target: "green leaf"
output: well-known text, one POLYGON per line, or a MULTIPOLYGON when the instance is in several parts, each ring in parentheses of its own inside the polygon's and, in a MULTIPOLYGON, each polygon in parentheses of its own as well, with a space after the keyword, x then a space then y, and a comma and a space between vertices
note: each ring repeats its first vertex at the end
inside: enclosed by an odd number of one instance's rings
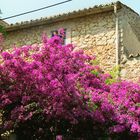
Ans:
POLYGON ((140 103, 136 103, 136 105, 134 106, 140 107, 140 103))
POLYGON ((93 65, 99 65, 99 61, 96 59, 92 60, 89 62, 93 65))
POLYGON ((111 84, 117 81, 117 79, 120 74, 120 67, 119 66, 115 66, 109 73, 111 76, 112 77, 105 80, 106 84, 111 84))
POLYGON ((7 34, 6 30, 4 26, 0 25, 0 32, 3 34, 4 38, 7 34))
POLYGON ((99 74, 99 72, 95 70, 93 70, 90 72, 96 76, 100 75, 99 74))

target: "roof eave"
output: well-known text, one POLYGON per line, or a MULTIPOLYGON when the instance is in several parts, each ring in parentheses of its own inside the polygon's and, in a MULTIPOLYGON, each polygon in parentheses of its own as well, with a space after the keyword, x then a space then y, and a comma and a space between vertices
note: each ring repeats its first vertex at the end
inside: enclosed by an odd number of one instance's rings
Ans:
MULTIPOLYGON (((89 15, 102 13, 106 12, 110 12, 114 10, 114 6, 113 4, 111 5, 103 6, 91 8, 82 10, 76 11, 66 14, 59 15, 47 18, 43 18, 39 20, 33 20, 30 22, 24 22, 20 24, 16 24, 12 26, 10 26, 6 28, 7 32, 13 31, 16 30, 23 29, 31 27, 43 25, 45 24, 45 25, 53 23, 62 21, 76 18, 81 17, 83 17, 89 15)), ((121 4, 119 3, 117 3, 117 8, 119 9, 121 8, 121 4)))
POLYGON ((0 23, 4 26, 6 27, 10 25, 9 24, 1 19, 0 18, 0 23))

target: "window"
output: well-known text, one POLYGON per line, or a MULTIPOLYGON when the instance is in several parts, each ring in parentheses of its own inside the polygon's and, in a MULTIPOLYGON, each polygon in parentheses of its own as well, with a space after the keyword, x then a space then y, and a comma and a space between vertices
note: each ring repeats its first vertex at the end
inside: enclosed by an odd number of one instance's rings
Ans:
POLYGON ((51 36, 53 37, 53 36, 58 35, 60 38, 62 38, 62 43, 64 45, 66 44, 66 29, 54 30, 54 31, 51 31, 51 36), (61 30, 61 31, 60 31, 61 30))
POLYGON ((56 30, 52 31, 51 32, 51 37, 56 36, 54 35, 58 35, 58 31, 56 30))

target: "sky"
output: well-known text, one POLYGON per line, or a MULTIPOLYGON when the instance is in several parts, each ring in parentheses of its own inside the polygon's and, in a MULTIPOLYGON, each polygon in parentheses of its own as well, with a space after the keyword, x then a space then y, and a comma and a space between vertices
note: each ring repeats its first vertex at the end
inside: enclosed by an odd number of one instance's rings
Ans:
MULTIPOLYGON (((95 5, 104 4, 114 2, 117 0, 73 0, 67 3, 50 8, 40 11, 32 13, 18 17, 6 20, 5 21, 9 23, 14 23, 24 21, 29 21, 33 19, 38 19, 42 17, 47 17, 60 14, 62 13, 66 13, 71 11, 85 8, 92 7, 95 5)), ((67 0, 0 0, 0 8, 2 12, 2 13, 0 16, 2 18, 3 18, 26 12, 40 8, 54 4, 65 1, 67 0)), ((134 10, 140 15, 140 0, 119 0, 123 3, 130 7, 134 10)))

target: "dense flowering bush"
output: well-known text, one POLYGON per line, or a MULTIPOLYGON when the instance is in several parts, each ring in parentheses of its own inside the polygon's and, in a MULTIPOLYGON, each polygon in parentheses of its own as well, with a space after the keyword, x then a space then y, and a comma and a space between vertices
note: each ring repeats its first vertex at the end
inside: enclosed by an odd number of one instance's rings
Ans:
POLYGON ((114 125, 111 130, 118 133, 124 131, 124 132, 128 131, 128 133, 135 134, 136 134, 140 135, 140 86, 137 84, 132 83, 125 81, 123 81, 119 83, 112 84, 110 88, 110 92, 113 100, 113 105, 115 108, 116 116, 117 114, 116 119, 117 125, 114 125))
POLYGON ((12 130, 19 135, 19 140, 25 139, 28 140, 39 140, 52 139, 52 137, 58 135, 88 138, 89 139, 99 139, 99 137, 103 137, 107 139, 113 137, 113 139, 132 139, 138 139, 140 131, 140 87, 139 85, 127 82, 121 82, 108 85, 105 81, 112 77, 108 74, 104 74, 98 66, 91 64, 92 60, 96 58, 84 54, 83 51, 73 51, 74 49, 73 45, 62 45, 62 38, 59 36, 55 36, 49 39, 43 34, 43 45, 25 46, 13 49, 11 52, 2 52, 0 62, 1 62, 0 69, 0 108, 2 115, 1 133, 12 130))

